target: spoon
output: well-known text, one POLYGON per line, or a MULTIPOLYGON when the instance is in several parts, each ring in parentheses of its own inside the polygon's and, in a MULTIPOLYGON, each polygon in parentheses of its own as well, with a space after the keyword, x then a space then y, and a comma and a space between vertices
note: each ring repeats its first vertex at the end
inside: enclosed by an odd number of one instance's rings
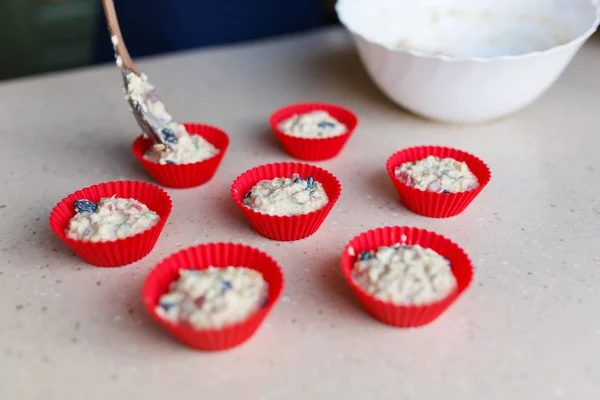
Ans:
POLYGON ((149 83, 147 76, 139 71, 135 66, 127 49, 121 33, 113 0, 102 0, 104 10, 111 39, 115 53, 116 63, 121 70, 123 76, 125 96, 129 103, 137 123, 145 134, 160 146, 160 145, 172 148, 177 142, 177 138, 170 127, 174 122, 171 116, 167 111, 165 105, 160 99, 153 85, 149 83))

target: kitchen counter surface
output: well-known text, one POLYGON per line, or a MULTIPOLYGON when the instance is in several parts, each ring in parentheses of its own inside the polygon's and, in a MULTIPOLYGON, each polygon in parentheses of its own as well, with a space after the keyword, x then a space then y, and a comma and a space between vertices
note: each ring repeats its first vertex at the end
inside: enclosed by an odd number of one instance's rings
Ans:
POLYGON ((175 205, 171 218, 151 255, 131 266, 105 270, 85 264, 52 235, 46 222, 51 209, 62 197, 91 184, 120 179, 150 180, 129 150, 138 131, 121 93, 119 71, 109 65, 0 84, 0 184, 0 399, 12 400, 197 399, 461 399, 600 399, 600 169, 599 160, 600 38, 588 42, 559 81, 537 103, 514 115, 485 125, 467 126, 442 125, 409 115, 387 100, 369 81, 346 33, 336 28, 280 40, 157 57, 139 62, 177 119, 215 124, 229 133, 232 144, 215 178, 201 188, 168 191, 175 205), (141 307, 140 290, 145 274, 159 261, 176 250, 209 241, 240 241, 266 251, 282 264, 288 284, 282 298, 255 337, 238 349, 218 354, 194 352, 168 337, 141 307), (315 236, 295 243, 275 243, 255 234, 229 196, 229 187, 237 175, 258 164, 290 160, 267 127, 269 113, 287 103, 312 100, 335 102, 353 109, 361 119, 358 129, 339 158, 317 164, 337 175, 345 189, 340 200, 315 236), (433 230, 454 240, 468 252, 477 268, 474 283, 446 314, 427 327, 411 330, 394 329, 376 322, 363 311, 340 273, 339 257, 346 242, 361 231, 385 225, 411 225, 433 230), (401 148, 422 144, 448 145, 474 153, 487 162, 493 173, 492 181, 465 213, 455 218, 440 221, 414 215, 401 205, 384 168, 388 155, 401 148))

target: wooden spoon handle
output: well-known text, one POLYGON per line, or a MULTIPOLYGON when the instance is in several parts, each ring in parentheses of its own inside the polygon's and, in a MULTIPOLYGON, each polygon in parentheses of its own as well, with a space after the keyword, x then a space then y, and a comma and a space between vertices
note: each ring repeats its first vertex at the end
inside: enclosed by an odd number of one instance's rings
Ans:
POLYGON ((123 63, 123 67, 131 71, 139 76, 139 72, 135 66, 130 56, 121 33, 113 0, 102 0, 104 10, 107 23, 111 36, 116 36, 118 42, 116 46, 116 52, 121 58, 123 63))

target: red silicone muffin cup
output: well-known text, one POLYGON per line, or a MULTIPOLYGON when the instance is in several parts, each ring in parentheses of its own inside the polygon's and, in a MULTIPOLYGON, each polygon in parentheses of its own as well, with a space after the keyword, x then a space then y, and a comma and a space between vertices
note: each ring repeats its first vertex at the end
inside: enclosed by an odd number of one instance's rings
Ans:
POLYGON ((192 247, 178 252, 170 256, 157 265, 146 278, 142 292, 143 302, 148 312, 174 337, 184 344, 196 349, 211 351, 226 350, 242 344, 253 336, 278 299, 283 289, 284 283, 282 271, 276 261, 263 252, 245 245, 229 243, 211 243, 192 247), (155 309, 159 302, 160 296, 168 292, 170 283, 179 278, 179 269, 205 269, 210 266, 219 267, 235 266, 250 268, 260 272, 268 285, 268 300, 266 305, 243 321, 217 329, 197 329, 188 325, 178 324, 162 319, 157 313, 155 309))
POLYGON ((347 142, 354 131, 358 123, 358 118, 353 112, 347 109, 336 105, 324 103, 301 103, 283 107, 271 115, 269 122, 275 134, 281 143, 286 152, 290 154, 294 158, 306 161, 321 161, 333 158, 339 154, 347 142), (283 132, 278 128, 278 124, 287 118, 316 110, 321 110, 326 111, 337 120, 347 126, 348 131, 341 135, 329 138, 301 138, 288 135, 283 132))
POLYGON ((447 147, 431 146, 421 146, 404 149, 394 154, 387 160, 386 167, 390 177, 402 201, 408 209, 423 216, 435 218, 445 218, 455 216, 464 211, 489 182, 491 178, 491 173, 487 165, 477 157, 465 152, 447 147), (443 158, 450 157, 458 161, 466 163, 473 174, 477 177, 479 184, 478 188, 458 193, 438 193, 419 190, 406 184, 397 177, 394 172, 395 168, 406 162, 416 162, 431 155, 443 158))
POLYGON ((440 235, 426 230, 410 227, 385 227, 365 232, 352 239, 345 248, 341 260, 341 266, 343 275, 357 296, 365 310, 378 320, 389 325, 406 328, 423 326, 435 320, 454 303, 459 296, 467 289, 473 278, 473 267, 467 255, 459 246, 440 235), (425 248, 430 248, 450 260, 453 273, 457 281, 457 289, 445 298, 436 302, 426 305, 412 306, 404 306, 387 303, 377 299, 357 285, 353 280, 351 272, 359 254, 363 251, 375 250, 380 246, 389 246, 398 243, 409 245, 419 245, 425 248))
POLYGON ((183 123, 188 133, 200 135, 219 150, 218 154, 206 160, 190 164, 162 164, 150 161, 144 158, 144 154, 154 143, 152 140, 141 135, 133 142, 132 149, 134 155, 152 177, 161 185, 172 188, 189 188, 201 185, 209 181, 215 174, 226 152, 230 142, 227 134, 218 128, 207 125, 190 123, 183 123))
POLYGON ((341 185, 337 178, 328 171, 309 164, 288 162, 270 164, 259 166, 245 172, 236 179, 231 188, 232 198, 258 233, 267 238, 279 241, 293 241, 305 238, 316 232, 341 195, 341 185), (274 216, 258 212, 244 205, 243 198, 260 180, 289 177, 294 174, 298 174, 302 177, 312 176, 314 180, 321 183, 329 199, 328 203, 322 208, 306 214, 291 216, 274 216))
POLYGON ((171 199, 165 191, 154 185, 142 182, 128 181, 119 181, 99 184, 78 191, 65 198, 55 206, 50 215, 49 220, 50 227, 57 237, 85 261, 90 264, 101 267, 118 267, 133 263, 145 257, 153 248, 170 214, 172 207, 171 199), (158 223, 149 229, 133 236, 117 240, 105 242, 95 242, 70 239, 65 234, 65 230, 68 226, 69 221, 75 214, 73 206, 75 200, 82 199, 98 202, 101 198, 114 196, 125 198, 132 198, 143 203, 151 210, 157 213, 160 217, 158 223))

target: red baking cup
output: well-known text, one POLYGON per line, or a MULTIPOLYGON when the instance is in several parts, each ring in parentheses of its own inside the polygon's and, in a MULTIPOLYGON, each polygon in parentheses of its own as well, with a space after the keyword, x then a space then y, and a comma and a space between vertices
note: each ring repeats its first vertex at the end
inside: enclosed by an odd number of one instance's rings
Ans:
POLYGON ((272 240, 285 241, 292 241, 305 238, 316 232, 341 195, 341 184, 334 175, 324 169, 308 164, 287 162, 289 163, 276 163, 259 166, 245 172, 236 179, 231 188, 231 192, 233 199, 258 233, 272 240), (329 199, 328 203, 321 209, 305 214, 290 216, 274 216, 255 211, 242 203, 244 197, 260 180, 289 177, 294 174, 298 174, 302 177, 312 176, 314 180, 321 183, 329 199))
POLYGON ((209 181, 215 174, 224 156, 229 145, 229 137, 225 132, 215 127, 199 124, 183 123, 188 133, 200 135, 219 150, 218 154, 206 160, 190 164, 162 164, 150 161, 144 158, 144 153, 155 143, 150 139, 140 135, 134 142, 132 146, 132 150, 135 156, 153 178, 161 185, 172 188, 189 188, 201 185, 209 181))
POLYGON ((301 103, 283 107, 271 115, 269 122, 275 134, 281 143, 286 152, 295 158, 307 161, 320 161, 330 159, 338 155, 354 131, 358 123, 357 116, 351 111, 347 109, 336 105, 324 103, 301 103), (320 110, 326 111, 337 120, 347 126, 348 131, 344 134, 335 137, 327 138, 301 138, 288 135, 283 132, 278 128, 278 124, 284 120, 293 116, 310 112, 320 110))
POLYGON ((283 289, 284 283, 282 271, 276 261, 263 252, 245 245, 229 243, 212 243, 192 247, 178 252, 170 256, 157 265, 150 273, 145 281, 142 293, 144 305, 150 314, 173 336, 183 343, 195 349, 213 351, 230 349, 243 343, 253 336, 278 299, 283 289), (267 304, 244 321, 217 329, 197 329, 187 325, 173 323, 160 317, 155 310, 161 295, 168 292, 170 283, 178 279, 180 269, 205 269, 210 266, 219 267, 233 266, 250 268, 260 272, 267 283, 269 292, 267 304))
POLYGON ((392 155, 387 161, 386 166, 390 177, 402 201, 408 209, 423 216, 435 218, 443 218, 455 216, 464 211, 489 182, 491 178, 491 173, 487 165, 480 159, 468 153, 451 148, 435 146, 422 146, 404 149, 392 155), (478 178, 479 186, 471 190, 457 193, 437 193, 420 190, 406 184, 396 177, 394 172, 395 168, 406 162, 416 162, 431 155, 443 158, 449 157, 461 162, 466 162, 470 170, 478 178))
POLYGON ((127 265, 143 258, 152 250, 171 212, 172 204, 170 197, 165 191, 154 185, 142 182, 128 181, 118 181, 99 184, 78 191, 70 195, 55 206, 50 215, 49 220, 50 228, 69 248, 90 264, 102 267, 115 267, 127 265), (65 231, 68 226, 69 221, 75 214, 73 206, 75 200, 84 199, 96 202, 105 197, 110 197, 114 195, 123 198, 132 198, 143 203, 160 216, 158 223, 149 229, 130 237, 112 241, 102 242, 95 242, 71 239, 65 235, 65 231))
POLYGON ((385 227, 365 232, 352 239, 345 248, 341 260, 342 273, 359 299, 364 308, 376 319, 386 324, 398 327, 416 327, 425 325, 435 320, 467 289, 473 278, 473 267, 467 255, 459 246, 440 235, 426 230, 409 227, 385 227), (352 278, 351 272, 359 254, 363 251, 375 250, 380 246, 389 246, 399 243, 407 245, 419 245, 425 248, 429 248, 450 260, 453 273, 457 281, 457 289, 445 298, 434 303, 416 306, 402 306, 384 302, 377 299, 357 285, 352 278))

